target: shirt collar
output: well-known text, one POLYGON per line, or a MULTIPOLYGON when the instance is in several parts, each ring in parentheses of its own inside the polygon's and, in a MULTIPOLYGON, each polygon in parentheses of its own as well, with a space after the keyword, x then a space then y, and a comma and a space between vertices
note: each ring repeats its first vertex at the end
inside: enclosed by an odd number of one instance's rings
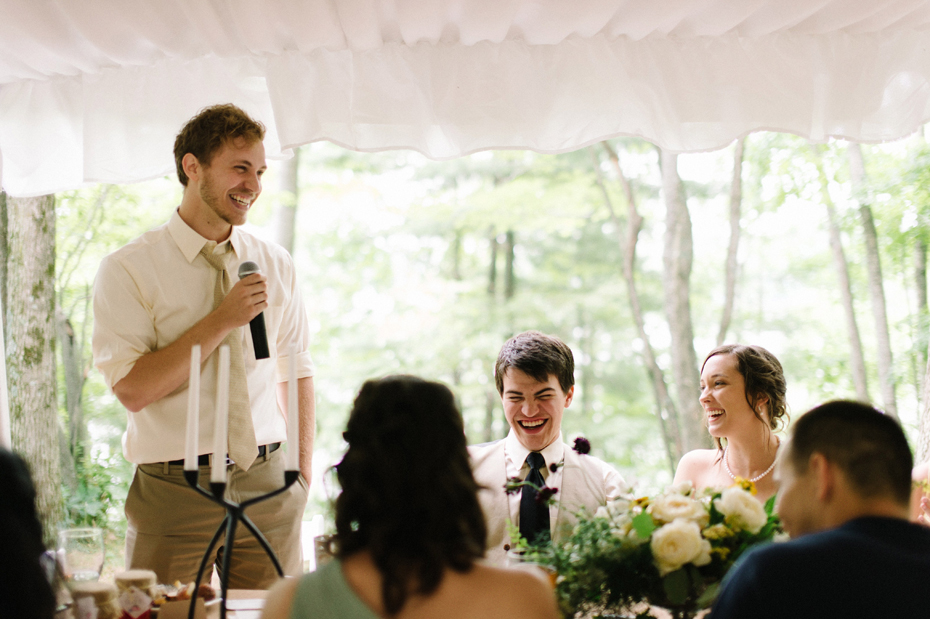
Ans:
MULTIPOLYGON (((523 466, 526 459, 530 452, 518 439, 512 427, 505 440, 505 451, 507 456, 518 469, 523 466)), ((544 457, 547 467, 554 463, 557 464, 562 462, 564 455, 564 446, 561 431, 557 438, 540 452, 544 457)))
MULTIPOLYGON (((203 246, 210 241, 203 237, 187 224, 181 217, 176 208, 168 223, 168 231, 188 262, 192 262, 200 252, 203 246)), ((238 228, 233 226, 228 242, 237 258, 241 254, 238 250, 240 244, 238 228)))

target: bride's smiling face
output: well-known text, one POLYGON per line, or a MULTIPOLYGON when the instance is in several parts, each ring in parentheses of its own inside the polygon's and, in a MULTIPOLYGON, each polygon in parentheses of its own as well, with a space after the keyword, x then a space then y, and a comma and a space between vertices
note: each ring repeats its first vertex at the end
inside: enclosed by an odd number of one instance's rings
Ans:
POLYGON ((718 354, 707 359, 702 371, 700 383, 701 390, 700 401, 705 413, 705 422, 711 435, 718 438, 730 436, 742 428, 755 427, 748 424, 758 424, 759 420, 755 415, 748 401, 744 378, 738 369, 736 356, 732 354, 718 354))

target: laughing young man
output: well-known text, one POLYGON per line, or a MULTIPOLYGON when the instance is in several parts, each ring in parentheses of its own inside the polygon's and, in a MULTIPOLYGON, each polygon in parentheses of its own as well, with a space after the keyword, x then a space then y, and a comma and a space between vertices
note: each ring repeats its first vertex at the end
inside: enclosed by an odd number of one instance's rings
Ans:
MULTIPOLYGON (((160 582, 190 582, 225 512, 187 486, 183 476, 191 345, 201 345, 200 429, 198 447, 201 486, 207 486, 212 464, 227 467, 227 498, 239 502, 283 486, 284 454, 279 448, 286 437, 288 353, 294 347, 298 371, 299 447, 301 479, 286 492, 249 508, 248 515, 273 547, 287 573, 300 573, 300 522, 307 499, 314 427, 313 366, 308 350, 310 335, 293 262, 286 251, 239 229, 261 191, 261 178, 266 168, 263 144, 264 127, 232 104, 207 108, 189 121, 177 136, 174 149, 178 176, 184 188, 181 204, 166 224, 143 235, 102 260, 95 284, 93 349, 95 364, 129 415, 123 442, 124 456, 137 466, 127 498, 126 567, 154 569, 160 582), (218 349, 222 343, 231 347, 229 451, 212 454, 218 349), (267 334, 269 358, 256 358, 248 323, 262 312, 267 334), (257 263, 262 272, 238 278, 238 267, 244 260, 257 263)), ((231 588, 265 588, 278 577, 271 562, 247 530, 240 525, 230 568, 231 588)))
POLYGON ((628 488, 618 472, 597 458, 577 452, 563 442, 561 432, 563 412, 571 403, 574 391, 574 367, 573 356, 568 346, 558 338, 535 331, 528 331, 515 336, 506 342, 500 352, 495 367, 495 379, 510 430, 506 439, 471 447, 472 465, 476 480, 483 488, 479 496, 488 526, 487 557, 491 563, 504 564, 511 542, 507 529, 508 520, 518 527, 524 539, 538 539, 541 534, 557 540, 575 524, 574 513, 584 506, 592 513, 609 500, 619 498, 628 488), (535 489, 526 485, 518 492, 507 495, 504 490, 507 479, 516 478, 558 490, 551 505, 536 500, 535 489))

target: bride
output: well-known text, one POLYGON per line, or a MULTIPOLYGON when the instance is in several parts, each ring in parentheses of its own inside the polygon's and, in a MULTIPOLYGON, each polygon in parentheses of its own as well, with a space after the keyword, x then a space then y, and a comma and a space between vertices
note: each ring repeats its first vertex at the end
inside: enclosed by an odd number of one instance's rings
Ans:
POLYGON ((757 489, 757 497, 762 503, 775 494, 778 488, 772 474, 780 439, 772 432, 787 423, 785 396, 786 384, 782 367, 773 354, 758 346, 734 344, 717 347, 708 354, 702 367, 700 402, 705 414, 705 422, 717 449, 698 449, 685 454, 680 460, 673 483, 691 481, 695 489, 731 486, 738 477, 754 482, 757 489))

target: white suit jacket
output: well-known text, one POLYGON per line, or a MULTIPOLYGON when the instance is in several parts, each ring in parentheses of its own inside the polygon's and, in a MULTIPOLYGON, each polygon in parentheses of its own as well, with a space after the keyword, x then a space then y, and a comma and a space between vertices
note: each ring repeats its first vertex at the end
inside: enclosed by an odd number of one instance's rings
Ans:
MULTIPOLYGON (((569 533, 576 522, 575 514, 584 506, 592 515, 599 506, 605 505, 608 499, 618 498, 627 488, 623 479, 617 471, 601 460, 592 456, 579 454, 565 444, 561 483, 555 496, 558 516, 549 519, 553 540, 557 541, 569 533)), ((486 558, 490 564, 506 565, 506 553, 510 548, 511 541, 507 529, 508 519, 516 525, 519 521, 519 508, 512 513, 511 501, 504 491, 507 475, 504 449, 505 439, 469 447, 474 477, 481 487, 479 498, 486 520, 488 532, 486 547, 486 558)))

